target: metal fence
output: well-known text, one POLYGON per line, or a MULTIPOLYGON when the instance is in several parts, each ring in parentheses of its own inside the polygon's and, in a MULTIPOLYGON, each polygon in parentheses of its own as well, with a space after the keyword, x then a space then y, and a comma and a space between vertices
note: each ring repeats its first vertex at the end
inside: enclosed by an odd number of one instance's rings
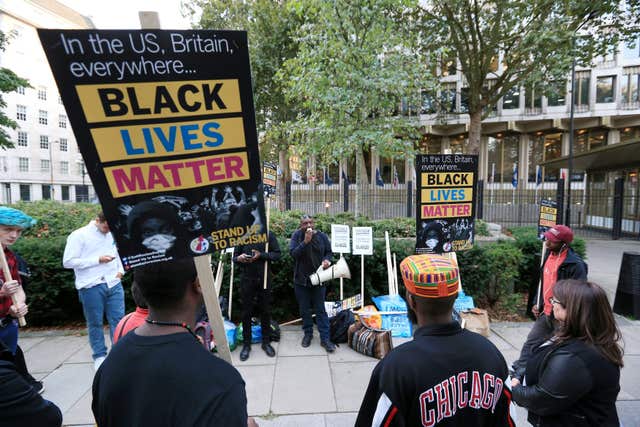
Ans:
MULTIPOLYGON (((326 213, 333 214, 346 211, 373 219, 380 219, 402 217, 416 217, 416 191, 411 182, 395 186, 387 185, 380 187, 372 185, 357 190, 355 184, 351 184, 345 193, 345 185, 303 184, 288 185, 282 189, 284 204, 281 208, 301 210, 310 214, 326 213)), ((603 239, 620 238, 640 239, 640 200, 638 194, 622 195, 622 186, 612 193, 593 191, 573 184, 571 194, 570 224, 578 236, 603 239)), ((476 217, 508 227, 521 226, 537 226, 539 218, 539 202, 544 198, 558 201, 558 223, 565 223, 565 206, 566 192, 563 179, 557 183, 536 188, 520 188, 516 189, 479 182, 476 194, 476 217)))

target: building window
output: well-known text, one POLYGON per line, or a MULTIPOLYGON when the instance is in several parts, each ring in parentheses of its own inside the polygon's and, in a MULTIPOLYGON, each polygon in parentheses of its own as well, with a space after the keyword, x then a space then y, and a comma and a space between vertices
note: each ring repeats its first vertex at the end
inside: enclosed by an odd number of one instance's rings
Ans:
POLYGON ((614 95, 615 81, 615 76, 603 76, 597 78, 596 85, 596 103, 610 103, 615 101, 614 95))
POLYGON ((462 134, 455 137, 451 136, 449 143, 449 147, 452 154, 466 154, 467 145, 465 136, 466 135, 462 134))
POLYGON ((59 127, 62 128, 66 128, 67 126, 67 117, 68 116, 60 114, 62 115, 59 115, 59 127))
POLYGON ((29 158, 25 157, 19 157, 18 161, 19 169, 20 172, 29 172, 29 158))
POLYGON ((640 100, 639 90, 640 86, 640 70, 633 70, 637 72, 622 75, 621 90, 621 101, 623 107, 634 107, 640 100))
POLYGON ((18 130, 17 139, 17 145, 21 147, 27 147, 28 145, 28 136, 27 132, 19 131, 18 130))
POLYGON ((566 83, 565 81, 558 81, 549 83, 546 93, 548 106, 561 106, 565 105, 566 83))
POLYGON ((637 140, 640 140, 640 127, 628 127, 621 130, 620 131, 620 142, 625 142, 637 140))
POLYGON ((514 135, 494 138, 490 137, 488 140, 488 178, 490 183, 512 183, 514 164, 518 163, 518 148, 519 136, 514 135))
POLYGON ((68 175, 69 173, 69 162, 67 161, 61 161, 60 164, 60 173, 64 175, 68 175))
POLYGON ((435 95, 431 92, 426 91, 422 91, 422 97, 421 114, 433 114, 437 112, 437 100, 435 95))
MULTIPOLYGON (((528 167, 528 182, 537 182, 537 166, 539 166, 544 162, 561 157, 562 133, 546 134, 539 133, 532 137, 529 142, 528 153, 529 162, 528 167)), ((559 178, 559 168, 541 167, 540 176, 542 182, 556 182, 559 178)))
POLYGON ((421 139, 418 143, 417 150, 422 154, 441 154, 442 137, 438 136, 430 135, 423 135, 421 139))
POLYGON ((42 199, 45 200, 50 200, 51 198, 51 186, 48 184, 44 184, 41 186, 42 192, 42 199))
POLYGON ((467 87, 462 87, 460 93, 460 113, 468 113, 469 111, 469 88, 467 87))
POLYGON ((67 152, 68 150, 68 140, 65 138, 60 138, 59 143, 60 151, 63 152, 67 152))
POLYGON ((457 71, 456 69, 456 65, 457 59, 454 55, 454 57, 444 57, 443 55, 441 65, 441 73, 442 77, 453 75, 455 75, 457 71))
POLYGON ((47 100, 47 89, 44 87, 40 87, 37 92, 37 96, 39 100, 47 100))
POLYGON ((507 91, 503 98, 503 109, 518 109, 519 107, 520 87, 513 87, 507 91))
POLYGON ((50 170, 50 160, 46 159, 41 159, 40 162, 41 168, 41 172, 49 172, 50 170))
POLYGON ((27 117, 27 107, 23 105, 17 105, 16 120, 26 121, 27 117))
POLYGON ((578 154, 582 153, 607 145, 607 132, 599 129, 593 129, 589 130, 585 129, 578 129, 574 135, 574 153, 578 154))
POLYGON ((541 90, 536 87, 527 87, 525 91, 525 107, 528 111, 539 112, 542 106, 542 99, 541 90))
POLYGON ((404 175, 405 170, 404 163, 404 159, 380 158, 380 170, 382 179, 385 184, 390 184, 393 186, 404 183, 404 175))
POLYGON ((44 135, 41 135, 40 138, 40 148, 43 149, 49 149, 49 141, 48 136, 44 135))
POLYGON ((20 187, 20 200, 25 201, 30 201, 31 199, 31 186, 28 184, 20 184, 19 189, 20 187))
POLYGON ((584 106, 588 107, 589 101, 590 71, 584 72, 576 73, 576 76, 573 91, 573 101, 574 105, 579 106, 584 106))
POLYGON ((23 95, 25 94, 25 87, 21 86, 17 88, 16 91, 18 94, 23 95))
POLYGON ((64 201, 68 201, 70 200, 69 191, 69 186, 67 185, 62 185, 61 188, 61 199, 64 201))
POLYGON ((39 115, 38 120, 39 124, 46 125, 48 124, 48 115, 47 111, 43 110, 39 110, 39 115))
POLYGON ((455 112, 456 108, 456 83, 444 83, 440 94, 441 110, 445 112, 455 112))
POLYGON ((639 50, 640 43, 638 43, 638 36, 636 39, 627 43, 623 44, 622 55, 623 59, 637 59, 640 55, 640 48, 639 50))

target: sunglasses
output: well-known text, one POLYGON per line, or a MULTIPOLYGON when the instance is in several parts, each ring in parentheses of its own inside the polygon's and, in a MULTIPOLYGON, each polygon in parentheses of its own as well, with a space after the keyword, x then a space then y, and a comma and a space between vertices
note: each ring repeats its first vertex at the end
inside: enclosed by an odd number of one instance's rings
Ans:
POLYGON ((564 307, 564 304, 558 300, 553 297, 550 297, 549 299, 549 303, 554 304, 559 304, 559 305, 564 307))

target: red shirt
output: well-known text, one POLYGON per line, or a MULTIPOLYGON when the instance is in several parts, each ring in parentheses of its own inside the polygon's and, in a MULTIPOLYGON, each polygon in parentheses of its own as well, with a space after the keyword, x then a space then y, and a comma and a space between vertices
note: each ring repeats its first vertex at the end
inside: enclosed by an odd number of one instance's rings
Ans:
POLYGON ((553 288, 557 280, 558 267, 564 262, 568 254, 568 250, 564 250, 558 254, 551 252, 544 265, 543 274, 543 294, 544 308, 543 312, 548 316, 552 313, 552 306, 548 299, 553 296, 553 288))
POLYGON ((120 321, 116 327, 114 331, 113 340, 114 345, 118 340, 120 338, 125 335, 132 330, 144 323, 148 315, 148 309, 137 307, 135 311, 124 316, 120 321))
MULTIPOLYGON (((21 280, 19 274, 17 259, 16 258, 12 251, 11 252, 8 248, 4 248, 4 252, 10 272, 13 280, 17 280, 20 284, 21 280)), ((13 303, 10 296, 0 297, 0 318, 4 318, 8 315, 9 309, 13 303)), ((4 273, 0 267, 0 278, 5 282, 4 273)))

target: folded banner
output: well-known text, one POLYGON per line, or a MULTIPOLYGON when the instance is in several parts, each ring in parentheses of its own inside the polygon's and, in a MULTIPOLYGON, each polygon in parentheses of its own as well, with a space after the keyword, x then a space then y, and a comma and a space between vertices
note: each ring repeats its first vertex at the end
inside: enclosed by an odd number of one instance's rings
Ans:
POLYGON ((175 30, 40 30, 39 34, 91 179, 117 243, 125 268, 176 258, 195 256, 249 243, 266 242, 262 181, 254 113, 246 31, 175 30))

